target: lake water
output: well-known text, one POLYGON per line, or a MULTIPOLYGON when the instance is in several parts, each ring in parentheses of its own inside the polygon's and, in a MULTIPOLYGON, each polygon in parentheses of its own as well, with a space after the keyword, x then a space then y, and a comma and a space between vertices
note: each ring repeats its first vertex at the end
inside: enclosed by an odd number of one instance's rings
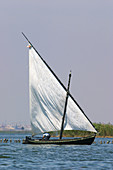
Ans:
POLYGON ((22 142, 18 143, 17 144, 14 140, 20 139, 22 141, 25 137, 25 135, 21 135, 15 134, 11 135, 5 134, 0 134, 0 139, 5 139, 3 138, 12 139, 12 142, 8 141, 8 143, 5 143, 1 142, 0 145, 0 170, 5 170, 5 169, 9 170, 9 169, 13 170, 20 169, 32 170, 41 169, 66 169, 64 170, 85 169, 113 169, 113 145, 112 143, 106 144, 109 139, 111 143, 113 140, 113 137, 112 139, 102 138, 104 139, 98 138, 96 138, 95 141, 96 142, 89 146, 85 145, 86 146, 79 146, 73 145, 69 146, 69 145, 65 146, 49 145, 37 146, 39 145, 23 145, 22 142), (100 144, 101 139, 103 142, 103 144, 100 144))

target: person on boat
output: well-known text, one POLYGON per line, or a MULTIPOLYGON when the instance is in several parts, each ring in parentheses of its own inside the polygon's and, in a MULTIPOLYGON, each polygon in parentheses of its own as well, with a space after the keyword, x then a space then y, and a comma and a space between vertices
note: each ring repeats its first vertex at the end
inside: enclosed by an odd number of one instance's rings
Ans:
POLYGON ((48 139, 52 136, 48 133, 44 133, 43 136, 43 138, 41 139, 46 140, 50 140, 48 139))

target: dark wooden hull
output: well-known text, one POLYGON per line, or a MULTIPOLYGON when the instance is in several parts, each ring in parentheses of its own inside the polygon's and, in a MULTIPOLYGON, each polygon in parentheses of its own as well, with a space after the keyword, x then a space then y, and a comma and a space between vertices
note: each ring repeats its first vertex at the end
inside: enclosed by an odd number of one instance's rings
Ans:
POLYGON ((27 137, 23 142, 23 144, 28 144, 43 145, 49 145, 47 144, 52 145, 50 144, 54 145, 52 144, 57 145, 91 145, 93 142, 95 138, 95 136, 91 136, 89 137, 78 138, 68 139, 60 139, 62 140, 58 139, 52 139, 48 140, 34 139, 27 137))

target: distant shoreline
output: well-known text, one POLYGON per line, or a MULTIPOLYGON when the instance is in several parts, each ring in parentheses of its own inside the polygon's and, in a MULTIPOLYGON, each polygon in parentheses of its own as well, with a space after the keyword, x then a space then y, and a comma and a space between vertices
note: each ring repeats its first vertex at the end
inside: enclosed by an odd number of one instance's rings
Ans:
POLYGON ((15 131, 11 130, 9 130, 5 131, 7 130, 2 130, 1 132, 0 130, 0 134, 31 134, 31 131, 27 130, 19 130, 21 131, 17 130, 13 130, 15 131))
POLYGON ((113 136, 96 136, 96 138, 113 138, 113 136))
MULTIPOLYGON (((111 124, 105 124, 97 123, 93 123, 98 133, 97 132, 96 138, 113 138, 113 125, 111 124)), ((80 137, 93 135, 94 133, 86 131, 72 130, 64 130, 63 133, 63 137, 80 137)), ((32 131, 30 130, 0 130, 0 134, 16 134, 31 135, 32 133, 32 131)), ((52 137, 59 137, 60 131, 56 132, 48 132, 50 133, 52 137)))
MULTIPOLYGON (((20 131, 8 131, 2 130, 4 131, 0 131, 0 135, 3 134, 18 134, 29 135, 27 134, 31 135, 33 133, 30 131, 25 130, 27 131, 24 130, 23 132, 22 130, 20 131)), ((97 135, 96 138, 113 138, 113 136, 105 136, 97 135)), ((84 137, 81 135, 75 135, 72 137, 84 137)), ((68 137, 68 133, 67 135, 64 135, 64 137, 68 137)), ((55 137, 53 134, 52 137, 55 137)), ((58 136, 57 135, 57 137, 58 137, 58 136)))

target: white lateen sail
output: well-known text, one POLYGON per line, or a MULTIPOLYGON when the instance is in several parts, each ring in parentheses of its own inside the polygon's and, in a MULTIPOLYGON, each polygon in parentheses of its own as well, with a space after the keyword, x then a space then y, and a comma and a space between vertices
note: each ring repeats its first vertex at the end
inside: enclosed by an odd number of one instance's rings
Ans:
MULTIPOLYGON (((49 131, 57 131, 61 129, 62 119, 63 114, 64 110, 66 95, 66 89, 64 86, 55 75, 50 68, 41 57, 37 51, 36 51, 32 45, 29 48, 29 87, 30 113, 31 125, 33 133, 34 134, 38 134, 49 131)), ((68 100, 66 115, 64 125, 64 130, 82 130, 86 131, 97 132, 90 121, 85 115, 81 108, 78 105, 71 95, 69 95, 68 100)))

